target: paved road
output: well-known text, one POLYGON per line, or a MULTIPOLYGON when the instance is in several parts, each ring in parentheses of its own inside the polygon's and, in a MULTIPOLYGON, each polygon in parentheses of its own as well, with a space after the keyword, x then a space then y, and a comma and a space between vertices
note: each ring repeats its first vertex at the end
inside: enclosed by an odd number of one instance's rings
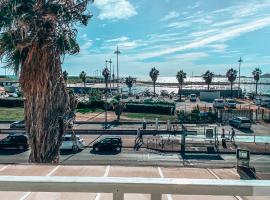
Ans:
MULTIPOLYGON (((220 155, 214 154, 186 154, 184 157, 177 153, 161 153, 144 149, 137 151, 132 150, 134 149, 123 149, 121 153, 100 153, 96 154, 92 152, 88 147, 82 151, 76 154, 69 152, 61 152, 60 163, 64 165, 109 165, 151 166, 167 166, 174 167, 178 166, 199 167, 234 167, 236 164, 236 160, 235 155, 231 154, 224 154, 220 155)), ((29 151, 24 152, 20 152, 13 150, 0 150, 0 164, 15 163, 17 164, 22 163, 27 163, 27 159, 29 155, 29 151)), ((270 156, 266 155, 251 155, 251 166, 255 167, 257 171, 266 172, 270 172, 270 156)))

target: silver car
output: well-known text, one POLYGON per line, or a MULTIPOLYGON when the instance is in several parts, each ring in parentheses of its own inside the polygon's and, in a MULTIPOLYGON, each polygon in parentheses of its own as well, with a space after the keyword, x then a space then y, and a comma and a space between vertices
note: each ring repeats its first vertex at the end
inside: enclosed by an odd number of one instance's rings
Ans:
POLYGON ((77 142, 73 141, 72 135, 68 134, 70 135, 66 135, 63 137, 63 141, 62 144, 60 148, 60 150, 74 150, 72 151, 77 152, 78 150, 82 150, 84 149, 86 145, 83 139, 78 135, 76 136, 77 142))
POLYGON ((251 120, 245 117, 236 117, 234 118, 230 120, 229 119, 229 123, 230 125, 235 127, 239 129, 251 129, 252 124, 251 120))

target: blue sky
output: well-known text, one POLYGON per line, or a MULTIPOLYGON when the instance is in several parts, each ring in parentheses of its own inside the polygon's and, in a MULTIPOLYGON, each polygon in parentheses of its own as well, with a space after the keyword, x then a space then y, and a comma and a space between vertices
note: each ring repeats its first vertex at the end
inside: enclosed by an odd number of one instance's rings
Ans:
POLYGON ((113 53, 118 44, 121 52, 119 61, 120 65, 120 75, 125 76, 129 75, 137 77, 148 76, 151 67, 159 68, 161 76, 173 76, 181 69, 190 74, 199 75, 208 69, 217 74, 223 74, 230 67, 238 68, 237 61, 241 55, 244 61, 241 70, 243 75, 250 75, 254 67, 260 67, 264 73, 270 73, 270 0, 194 0, 95 0, 94 4, 89 5, 89 9, 94 15, 87 27, 79 27, 78 38, 81 48, 81 53, 71 56, 66 56, 63 68, 68 71, 70 75, 78 75, 83 70, 92 76, 97 69, 104 69, 106 59, 112 59, 114 64, 117 58, 113 53))

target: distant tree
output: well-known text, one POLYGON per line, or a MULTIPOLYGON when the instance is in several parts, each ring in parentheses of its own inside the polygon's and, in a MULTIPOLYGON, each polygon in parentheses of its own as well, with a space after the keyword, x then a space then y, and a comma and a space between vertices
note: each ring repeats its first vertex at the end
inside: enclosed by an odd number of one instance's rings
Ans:
POLYGON ((159 71, 155 68, 152 68, 150 71, 149 75, 152 80, 154 89, 154 96, 156 96, 155 88, 157 79, 159 75, 159 71))
POLYGON ((259 69, 261 68, 255 68, 253 72, 252 73, 253 77, 255 81, 256 86, 255 93, 257 96, 258 83, 260 79, 260 77, 262 73, 263 72, 259 69))
POLYGON ((208 86, 208 92, 210 89, 210 85, 212 82, 212 78, 213 80, 214 73, 209 71, 208 69, 203 75, 203 78, 205 82, 208 86))
POLYGON ((86 87, 86 80, 87 76, 86 72, 82 71, 79 76, 79 77, 82 81, 84 83, 84 87, 86 87))
POLYGON ((118 97, 113 98, 111 102, 111 104, 116 116, 117 116, 117 121, 119 122, 125 106, 124 102, 121 101, 120 96, 116 96, 118 97))
POLYGON ((66 83, 68 79, 68 73, 65 69, 65 71, 63 71, 63 78, 65 81, 66 83))
POLYGON ((132 88, 135 81, 135 79, 130 76, 126 78, 125 81, 126 84, 129 89, 129 95, 131 95, 131 88, 132 88))
POLYGON ((179 70, 181 71, 177 72, 176 77, 177 80, 179 85, 179 93, 178 91, 180 102, 181 100, 182 92, 182 88, 184 81, 185 77, 186 79, 186 74, 183 70, 179 70))
POLYGON ((231 87, 231 99, 233 96, 232 92, 233 90, 233 84, 237 77, 237 71, 232 68, 228 70, 226 74, 226 78, 227 76, 229 83, 230 81, 231 87))
POLYGON ((103 69, 102 74, 105 80, 106 90, 106 94, 108 90, 108 81, 110 76, 110 72, 107 67, 103 69))

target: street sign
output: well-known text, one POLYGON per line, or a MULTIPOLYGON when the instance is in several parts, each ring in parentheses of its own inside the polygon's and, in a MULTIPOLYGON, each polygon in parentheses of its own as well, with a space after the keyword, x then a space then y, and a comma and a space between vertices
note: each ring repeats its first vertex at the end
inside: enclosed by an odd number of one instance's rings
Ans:
POLYGON ((237 155, 236 153, 237 161, 237 166, 240 166, 249 167, 250 157, 250 151, 248 150, 241 149, 237 149, 237 155))

